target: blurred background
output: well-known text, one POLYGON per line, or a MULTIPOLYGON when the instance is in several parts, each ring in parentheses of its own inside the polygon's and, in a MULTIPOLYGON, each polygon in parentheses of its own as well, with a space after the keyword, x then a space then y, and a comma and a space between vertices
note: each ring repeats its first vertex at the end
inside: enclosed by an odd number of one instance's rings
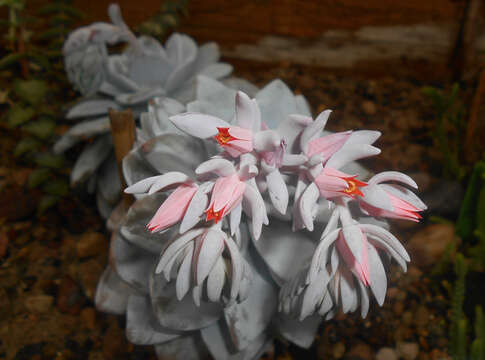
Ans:
MULTIPOLYGON (((383 150, 380 156, 364 163, 376 172, 391 169, 409 174, 419 183, 419 195, 429 207, 421 224, 392 221, 392 229, 410 252, 412 261, 407 275, 391 266, 388 296, 381 310, 374 304, 368 317, 362 320, 357 314, 343 315, 324 323, 312 348, 306 351, 279 340, 265 359, 327 359, 368 360, 485 359, 485 323, 480 305, 485 304, 485 173, 485 4, 483 0, 398 0, 392 1, 320 0, 204 0, 158 0, 132 1, 119 1, 126 23, 138 33, 149 34, 163 41, 174 31, 186 33, 202 44, 211 40, 219 44, 224 61, 234 65, 234 74, 261 86, 278 77, 294 91, 305 95, 315 114, 329 107, 334 110, 329 130, 374 129, 384 133, 376 145, 383 150)), ((0 0, 1 37, 0 58, 0 359, 156 359, 151 348, 130 345, 124 338, 124 319, 95 311, 93 304, 94 289, 107 261, 109 237, 92 197, 80 190, 69 190, 70 168, 80 148, 61 156, 50 153, 54 140, 69 129, 63 115, 79 94, 68 84, 63 67, 61 49, 68 32, 96 21, 109 21, 106 10, 110 1, 29 0, 0 0)))

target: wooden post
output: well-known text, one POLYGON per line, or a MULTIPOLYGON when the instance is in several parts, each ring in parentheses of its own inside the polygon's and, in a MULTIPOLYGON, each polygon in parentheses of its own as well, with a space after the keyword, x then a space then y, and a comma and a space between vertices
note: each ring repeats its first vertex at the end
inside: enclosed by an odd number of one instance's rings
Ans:
MULTIPOLYGON (((123 175, 122 166, 122 160, 130 151, 135 141, 135 124, 133 114, 130 109, 119 111, 110 108, 109 112, 109 116, 111 124, 111 130, 116 158, 122 189, 125 189, 127 185, 123 175)), ((123 193, 122 196, 122 203, 126 211, 135 199, 131 195, 123 193)))
POLYGON ((480 9, 482 0, 468 0, 465 9, 463 18, 461 22, 458 37, 452 57, 452 64, 454 73, 453 76, 456 80, 460 80, 464 78, 468 78, 475 73, 470 67, 473 63, 475 55, 475 48, 474 43, 476 38, 477 28, 477 24, 479 20, 480 9))

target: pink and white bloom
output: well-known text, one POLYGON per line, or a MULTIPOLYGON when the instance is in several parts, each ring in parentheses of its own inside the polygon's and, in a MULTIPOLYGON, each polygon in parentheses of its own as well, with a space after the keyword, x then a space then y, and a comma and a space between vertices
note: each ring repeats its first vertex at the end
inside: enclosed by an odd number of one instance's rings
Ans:
POLYGON ((314 253, 310 266, 304 270, 295 279, 284 286, 280 293, 280 310, 289 313, 294 313, 302 320, 316 312, 328 319, 334 316, 338 305, 342 306, 343 313, 355 311, 360 305, 362 318, 367 315, 369 308, 369 293, 373 294, 379 305, 383 304, 387 289, 387 276, 378 249, 390 255, 406 272, 407 268, 406 263, 410 261, 409 255, 400 243, 391 233, 379 226, 370 224, 362 224, 352 219, 344 200, 335 209, 323 233, 320 241, 314 253))
POLYGON ((154 216, 147 225, 147 228, 152 232, 162 231, 182 220, 191 201, 197 190, 197 186, 182 184, 164 201, 154 216))
POLYGON ((253 151, 253 143, 252 139, 253 135, 251 131, 237 126, 231 126, 229 127, 218 127, 218 134, 214 138, 218 143, 230 156, 234 157, 238 157, 243 154, 253 151))
POLYGON ((358 196, 364 196, 360 188, 367 186, 366 183, 356 179, 357 175, 350 175, 332 168, 324 167, 322 171, 314 180, 314 182, 317 186, 322 196, 328 199, 340 196, 346 196, 351 198, 355 198, 358 196))
POLYGON ((343 146, 348 139, 352 133, 352 131, 347 131, 345 132, 340 132, 313 139, 309 141, 306 147, 305 155, 309 158, 315 155, 321 155, 321 162, 324 163, 337 151, 343 146))
POLYGON ((173 239, 163 251, 155 271, 157 274, 162 272, 168 282, 174 274, 173 268, 177 269, 174 277, 176 281, 176 295, 178 300, 182 300, 187 293, 192 289, 192 296, 196 305, 200 306, 203 294, 206 293, 209 301, 218 302, 222 300, 223 289, 227 286, 228 302, 237 300, 242 301, 247 297, 251 275, 250 267, 242 256, 237 245, 231 237, 221 230, 219 224, 206 228, 195 228, 182 235, 173 239), (223 257, 225 251, 228 256, 223 257), (207 290, 203 291, 205 286, 207 290), (229 259, 229 262, 224 259, 229 259))
POLYGON ((372 216, 394 218, 414 221, 418 223, 421 218, 420 212, 426 210, 426 205, 411 191, 402 185, 383 183, 393 181, 402 183, 411 187, 417 189, 417 184, 407 175, 397 172, 390 171, 381 173, 374 176, 370 179, 366 188, 362 189, 363 195, 358 198, 361 209, 372 216))
POLYGON ((229 176, 219 178, 215 183, 212 192, 211 200, 209 206, 205 212, 207 213, 206 221, 214 220, 217 223, 235 207, 241 203, 246 186, 244 182, 239 179, 237 172, 229 176))
POLYGON ((169 118, 176 127, 188 134, 197 138, 206 139, 212 138, 232 157, 236 158, 242 155, 254 151, 261 152, 273 151, 277 150, 281 143, 281 139, 277 132, 272 130, 262 130, 260 109, 255 99, 251 99, 244 93, 240 91, 236 94, 235 104, 235 125, 231 124, 217 117, 200 113, 189 112, 172 116, 169 118))

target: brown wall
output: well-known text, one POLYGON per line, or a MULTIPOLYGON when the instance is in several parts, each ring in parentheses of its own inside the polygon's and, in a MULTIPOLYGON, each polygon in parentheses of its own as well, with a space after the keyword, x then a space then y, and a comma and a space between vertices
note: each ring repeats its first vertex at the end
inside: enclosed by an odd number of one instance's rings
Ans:
MULTIPOLYGON (((198 42, 215 41, 219 43, 225 56, 237 60, 284 61, 332 67, 354 68, 396 61, 403 66, 413 66, 417 63, 444 67, 448 63, 454 49, 467 0, 254 0, 189 0, 189 16, 182 21, 182 25, 178 30, 192 35, 198 42)), ((135 26, 152 15, 160 8, 161 0, 119 0, 123 15, 129 26, 135 26)), ((85 23, 108 20, 106 10, 111 0, 74 0, 74 4, 87 14, 85 23)), ((483 30, 485 6, 482 6, 478 34, 483 30)), ((30 0, 30 4, 35 6, 47 0, 30 0)), ((480 45, 485 47, 485 36, 480 45)), ((481 48, 478 57, 483 53, 481 48)))

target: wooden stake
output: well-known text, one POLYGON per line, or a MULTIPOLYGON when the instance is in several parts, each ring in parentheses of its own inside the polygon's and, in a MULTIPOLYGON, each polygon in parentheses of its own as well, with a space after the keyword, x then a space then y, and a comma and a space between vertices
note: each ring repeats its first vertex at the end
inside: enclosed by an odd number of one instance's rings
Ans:
MULTIPOLYGON (((130 109, 119 111, 110 108, 109 112, 109 116, 111 124, 111 130, 116 158, 122 189, 126 188, 126 182, 123 175, 122 166, 122 160, 130 151, 135 141, 135 124, 133 114, 130 109)), ((133 196, 123 193, 123 197, 122 202, 126 210, 134 201, 133 196)))
POLYGON ((469 76, 475 73, 470 67, 473 63, 475 55, 475 49, 474 44, 476 37, 477 29, 477 25, 479 18, 481 4, 482 0, 468 0, 465 9, 463 18, 461 22, 457 40, 451 61, 453 68, 455 80, 459 80, 469 76))

